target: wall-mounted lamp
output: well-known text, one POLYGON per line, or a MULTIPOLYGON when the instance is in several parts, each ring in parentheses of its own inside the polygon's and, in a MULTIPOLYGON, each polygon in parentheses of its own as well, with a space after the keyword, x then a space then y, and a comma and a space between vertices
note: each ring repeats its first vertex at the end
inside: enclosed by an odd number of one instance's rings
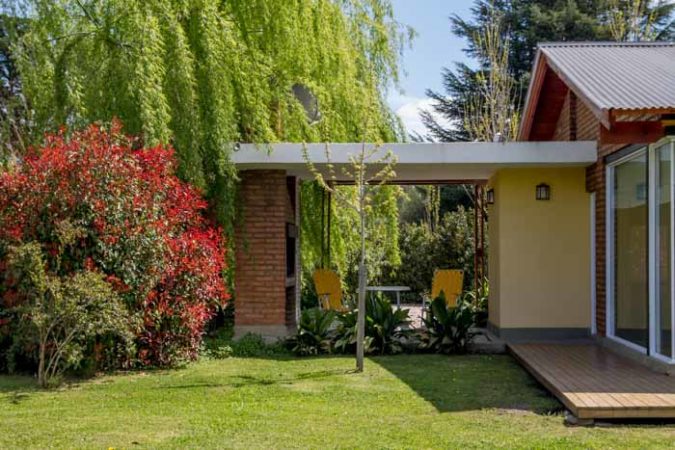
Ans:
POLYGON ((488 189, 486 193, 486 199, 488 204, 490 204, 490 205, 495 203, 495 194, 494 189, 488 189))
POLYGON ((541 183, 536 186, 536 200, 542 200, 546 201, 550 200, 551 196, 551 189, 549 185, 544 183, 541 183))

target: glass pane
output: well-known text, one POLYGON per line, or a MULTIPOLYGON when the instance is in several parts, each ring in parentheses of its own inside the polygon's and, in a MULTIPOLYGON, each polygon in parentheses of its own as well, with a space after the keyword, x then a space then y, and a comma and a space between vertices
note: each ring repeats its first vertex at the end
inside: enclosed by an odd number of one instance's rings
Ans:
POLYGON ((643 155, 614 167, 613 203, 614 231, 614 332, 616 336, 646 348, 648 344, 648 270, 647 259, 648 238, 647 231, 648 227, 647 156, 643 155))
POLYGON ((671 257, 670 253, 671 243, 671 158, 670 145, 666 145, 657 150, 657 181, 658 185, 656 191, 657 219, 656 223, 658 228, 656 233, 657 245, 657 260, 658 268, 657 272, 656 315, 654 322, 656 326, 656 352, 666 356, 671 357, 671 335, 672 331, 671 318, 671 257))

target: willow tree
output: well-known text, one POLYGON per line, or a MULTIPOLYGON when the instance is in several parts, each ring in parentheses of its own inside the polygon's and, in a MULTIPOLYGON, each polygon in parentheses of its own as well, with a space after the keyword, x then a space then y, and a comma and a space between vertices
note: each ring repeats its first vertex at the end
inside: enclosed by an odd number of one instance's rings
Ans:
MULTIPOLYGON (((390 0, 134 0, 13 0, 24 8, 14 14, 30 19, 29 29, 16 41, 12 51, 21 76, 23 92, 31 107, 36 130, 47 131, 66 125, 73 128, 95 121, 109 121, 114 117, 121 118, 127 132, 141 136, 146 145, 172 142, 180 162, 180 176, 205 190, 217 216, 225 225, 233 223, 236 173, 230 159, 235 142, 323 142, 398 141, 402 136, 400 125, 383 100, 387 87, 398 82, 400 53, 409 33, 394 21, 390 0), (321 119, 315 123, 308 122, 304 109, 292 93, 294 84, 308 87, 319 100, 321 119)), ((332 241, 338 265, 347 266, 347 257, 358 246, 353 214, 336 211, 334 225, 341 230, 332 241)), ((395 188, 390 188, 379 210, 381 220, 372 222, 395 234, 382 240, 392 257, 397 257, 395 188)), ((304 243, 307 265, 316 263, 316 231, 307 226, 304 243)), ((304 212, 309 218, 316 213, 316 189, 304 187, 304 212)))

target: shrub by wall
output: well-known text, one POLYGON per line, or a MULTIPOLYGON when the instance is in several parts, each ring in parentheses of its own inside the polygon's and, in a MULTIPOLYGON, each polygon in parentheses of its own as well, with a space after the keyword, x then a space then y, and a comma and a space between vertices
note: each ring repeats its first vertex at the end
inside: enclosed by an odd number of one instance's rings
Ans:
POLYGON ((207 205, 198 191, 176 177, 173 149, 165 147, 142 148, 138 141, 123 135, 119 123, 113 123, 109 130, 93 125, 68 137, 63 132, 47 136, 45 146, 35 150, 13 170, 0 175, 0 331, 0 336, 11 336, 18 319, 10 313, 13 307, 25 300, 7 268, 7 255, 11 248, 28 242, 38 242, 43 252, 47 271, 53 276, 67 277, 83 271, 99 272, 122 299, 136 327, 136 358, 124 363, 165 366, 194 357, 200 345, 205 324, 213 315, 217 305, 223 305, 229 297, 222 275, 225 265, 225 249, 221 230, 204 216, 207 205))
POLYGON ((431 230, 426 223, 405 223, 401 225, 399 243, 402 263, 398 272, 392 278, 384 280, 384 284, 399 284, 411 287, 413 292, 430 292, 433 274, 436 269, 460 269, 464 271, 464 289, 470 289, 473 284, 474 274, 474 263, 473 211, 459 207, 457 211, 449 212, 443 215, 436 230, 431 230))

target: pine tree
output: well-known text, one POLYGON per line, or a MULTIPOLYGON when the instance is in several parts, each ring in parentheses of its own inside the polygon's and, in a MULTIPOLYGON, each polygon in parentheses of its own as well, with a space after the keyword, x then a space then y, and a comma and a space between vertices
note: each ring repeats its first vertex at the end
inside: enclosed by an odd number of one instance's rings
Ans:
POLYGON ((627 20, 632 20, 644 25, 648 21, 650 25, 650 36, 657 40, 674 39, 675 28, 673 13, 675 6, 664 1, 624 0, 476 0, 471 12, 471 21, 453 14, 450 19, 452 33, 467 40, 466 54, 476 61, 476 69, 457 62, 454 67, 443 69, 443 92, 428 90, 426 95, 434 101, 432 111, 451 124, 450 128, 440 123, 430 111, 422 112, 422 119, 428 131, 426 138, 441 141, 460 141, 474 139, 465 126, 466 107, 471 101, 471 94, 479 90, 477 86, 479 78, 486 78, 490 69, 488 61, 480 55, 476 38, 489 24, 492 10, 496 11, 502 19, 503 40, 509 43, 508 65, 514 79, 519 81, 514 87, 512 97, 516 113, 522 108, 537 44, 541 42, 614 40, 610 24, 617 21, 610 3, 614 2, 625 11, 632 11, 631 6, 634 2, 640 3, 637 20, 626 13, 621 16, 627 20))

